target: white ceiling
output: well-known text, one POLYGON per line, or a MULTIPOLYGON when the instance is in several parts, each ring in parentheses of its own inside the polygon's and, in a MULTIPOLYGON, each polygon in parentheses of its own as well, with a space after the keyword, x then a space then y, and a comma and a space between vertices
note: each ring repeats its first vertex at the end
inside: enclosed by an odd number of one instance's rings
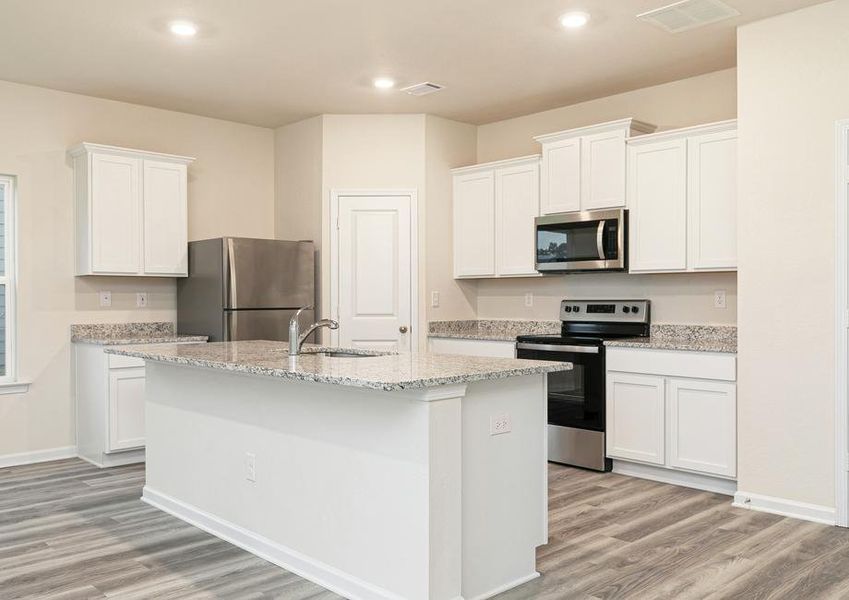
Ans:
POLYGON ((735 65, 735 26, 817 3, 824 0, 725 0, 742 13, 741 17, 674 35, 633 19, 638 13, 667 4, 672 0, 179 0, 0 0, 0 79, 272 127, 320 113, 426 112, 473 123, 485 123, 730 67, 735 65), (448 86, 442 93, 416 98, 397 91, 378 91, 371 86, 373 76, 392 75, 402 86, 429 80, 448 86), (198 22, 201 32, 191 41, 177 40, 167 30, 167 23, 180 17, 198 22), (568 32, 558 24, 558 16, 570 10, 583 10, 593 15, 589 27, 568 32))

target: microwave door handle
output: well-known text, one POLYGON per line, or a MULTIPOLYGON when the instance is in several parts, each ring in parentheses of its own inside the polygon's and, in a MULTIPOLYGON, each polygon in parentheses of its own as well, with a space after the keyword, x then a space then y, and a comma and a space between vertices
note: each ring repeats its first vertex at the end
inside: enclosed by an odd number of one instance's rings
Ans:
POLYGON ((597 244, 597 249, 599 260, 607 260, 604 252, 604 246, 603 242, 606 220, 600 220, 598 225, 596 242, 597 244))

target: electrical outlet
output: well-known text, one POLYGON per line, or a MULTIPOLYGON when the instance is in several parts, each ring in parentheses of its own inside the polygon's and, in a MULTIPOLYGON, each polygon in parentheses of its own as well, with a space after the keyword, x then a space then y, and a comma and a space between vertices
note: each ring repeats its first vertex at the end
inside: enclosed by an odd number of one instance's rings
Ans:
POLYGON ((724 290, 716 290, 714 293, 714 307, 718 309, 723 309, 727 308, 726 291, 724 290))
POLYGON ((112 303, 111 291, 99 291, 99 301, 100 307, 111 307, 112 303))
POLYGON ((137 307, 142 308, 147 307, 148 303, 148 297, 146 292, 140 292, 136 294, 136 303, 137 307))
POLYGON ((501 415, 490 417, 490 435, 494 436, 511 432, 512 428, 510 416, 506 413, 501 415))
POLYGON ((532 307, 534 302, 534 300, 533 293, 529 292, 527 294, 526 292, 524 299, 524 303, 526 307, 532 307))
POLYGON ((431 298, 431 307, 436 308, 438 308, 440 304, 440 295, 438 291, 432 291, 431 298))
POLYGON ((256 458, 255 454, 251 453, 246 453, 245 458, 246 473, 246 477, 247 481, 252 482, 256 482, 256 458))

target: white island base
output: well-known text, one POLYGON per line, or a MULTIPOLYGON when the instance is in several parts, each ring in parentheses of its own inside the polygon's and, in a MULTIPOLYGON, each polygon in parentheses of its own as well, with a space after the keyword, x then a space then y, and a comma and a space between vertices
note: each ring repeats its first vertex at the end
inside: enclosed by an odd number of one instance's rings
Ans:
POLYGON ((545 373, 397 391, 386 391, 341 385, 297 381, 148 360, 146 416, 147 446, 147 476, 143 500, 192 524, 350 599, 473 600, 487 598, 536 577, 535 548, 547 542, 547 513, 545 373), (491 419, 509 414, 511 432, 491 436, 491 419))

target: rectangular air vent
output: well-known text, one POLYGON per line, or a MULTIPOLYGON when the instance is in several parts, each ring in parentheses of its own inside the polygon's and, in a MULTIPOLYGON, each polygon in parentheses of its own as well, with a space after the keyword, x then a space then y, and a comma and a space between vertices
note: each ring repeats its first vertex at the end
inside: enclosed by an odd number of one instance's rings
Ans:
POLYGON ((400 90, 414 96, 424 96, 444 89, 444 86, 430 82, 421 83, 406 87, 400 90))
POLYGON ((740 15, 739 11, 719 0, 683 0, 666 6, 639 14, 636 19, 652 24, 672 33, 678 33, 713 23, 740 15))

